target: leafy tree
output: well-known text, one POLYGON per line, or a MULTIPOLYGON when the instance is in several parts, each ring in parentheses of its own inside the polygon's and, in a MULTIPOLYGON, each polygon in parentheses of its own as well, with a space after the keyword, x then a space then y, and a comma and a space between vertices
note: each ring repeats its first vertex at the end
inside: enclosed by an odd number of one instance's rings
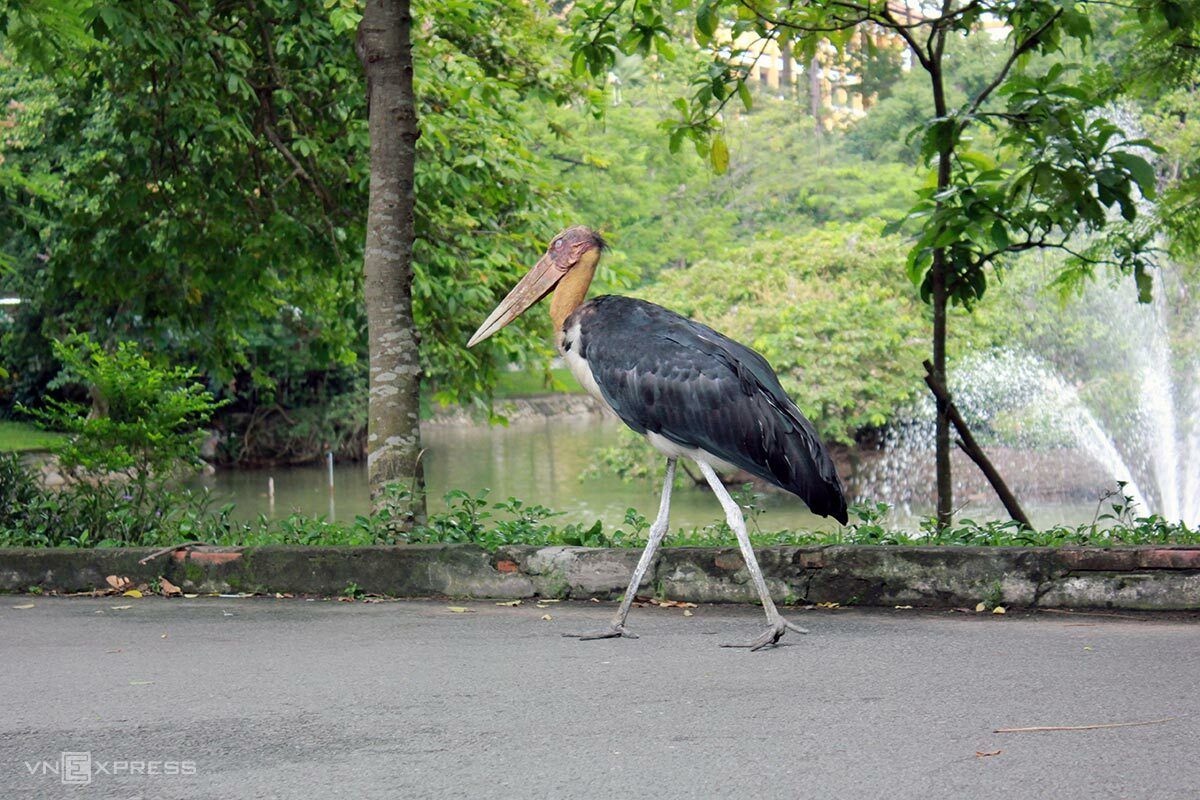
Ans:
MULTIPOLYGON (((18 62, 0 73, 0 91, 16 127, 7 130, 0 204, 0 246, 14 269, 1 280, 27 300, 4 334, 3 360, 21 400, 34 403, 57 369, 46 341, 71 329, 95 331, 98 342, 130 339, 198 368, 239 400, 229 411, 250 419, 259 405, 330 401, 330 391, 357 392, 367 350, 361 269, 368 181, 366 95, 353 43, 359 4, 318 0, 168 3, 80 1, 76 5, 83 38, 58 39, 6 5, 4 52, 18 62)), ((420 0, 414 10, 415 98, 423 136, 417 141, 413 318, 421 330, 420 369, 439 402, 488 402, 497 362, 549 360, 537 323, 513 327, 477 353, 463 347, 473 328, 562 219, 550 171, 536 151, 541 120, 522 114, 521 103, 556 102, 576 95, 575 87, 554 63, 555 20, 542 7, 512 0, 420 0)))
MULTIPOLYGON (((933 310, 932 377, 945 386, 948 310, 953 303, 971 308, 986 292, 989 268, 998 268, 1015 254, 1035 249, 1056 249, 1070 254, 1064 281, 1079 281, 1103 264, 1134 275, 1144 293, 1149 292, 1148 232, 1113 219, 1114 210, 1129 224, 1137 218, 1137 197, 1154 195, 1154 172, 1138 150, 1148 143, 1125 138, 1120 128, 1097 113, 1105 98, 1091 75, 1060 62, 1036 69, 1031 57, 1061 55, 1068 42, 1087 43, 1091 36, 1090 4, 1052 0, 953 0, 940 4, 920 4, 911 15, 886 0, 810 0, 798 3, 773 0, 703 0, 688 8, 692 38, 713 57, 689 94, 676 100, 677 115, 665 125, 672 150, 689 138, 719 173, 729 168, 729 147, 722 131, 722 112, 730 102, 752 103, 745 79, 762 45, 734 46, 741 36, 789 43, 795 52, 811 55, 823 39, 841 48, 864 26, 877 26, 902 39, 930 91, 922 113, 921 156, 932 172, 909 215, 920 231, 907 259, 907 272, 933 310), (962 36, 972 43, 988 36, 979 29, 984 19, 1002 22, 1008 30, 1002 61, 978 89, 956 104, 947 87, 949 42, 962 36), (975 137, 984 130, 995 140, 990 152, 977 151, 975 137)), ((613 63, 616 52, 641 51, 671 58, 676 7, 658 0, 599 0, 580 6, 573 16, 575 71, 599 76, 613 63)), ((949 526, 953 509, 948 405, 939 399, 936 438, 938 524, 949 526)), ((1133 6, 1144 19, 1191 23, 1172 0, 1142 0, 1133 6)))

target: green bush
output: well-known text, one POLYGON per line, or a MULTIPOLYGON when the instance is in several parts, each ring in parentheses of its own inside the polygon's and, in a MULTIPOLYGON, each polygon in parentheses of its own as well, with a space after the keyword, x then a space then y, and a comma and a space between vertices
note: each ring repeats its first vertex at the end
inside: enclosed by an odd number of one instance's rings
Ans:
POLYGON ((52 447, 61 467, 69 473, 95 478, 106 478, 115 472, 142 488, 151 480, 169 478, 183 466, 200 464, 199 446, 205 434, 202 427, 222 404, 195 380, 196 372, 189 368, 156 366, 132 343, 122 342, 110 353, 85 334, 73 334, 53 344, 54 354, 64 366, 56 384, 82 386, 92 398, 91 408, 75 402, 50 398, 44 408, 24 410, 46 429, 66 432, 67 438, 52 447))

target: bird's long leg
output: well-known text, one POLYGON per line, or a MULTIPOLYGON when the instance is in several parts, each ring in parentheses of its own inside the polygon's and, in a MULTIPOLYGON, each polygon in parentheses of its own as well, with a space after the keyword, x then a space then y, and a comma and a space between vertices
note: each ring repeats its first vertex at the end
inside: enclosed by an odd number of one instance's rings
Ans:
POLYGON ((625 629, 625 621, 643 577, 669 526, 669 506, 676 465, 676 458, 668 458, 664 483, 662 491, 659 512, 649 531, 647 544, 634 571, 620 607, 609 628, 594 632, 578 634, 564 634, 565 636, 587 640, 619 637, 638 638, 625 629))
POLYGON ((764 578, 752 548, 741 509, 729 494, 719 477, 709 465, 701 461, 697 461, 701 470, 723 507, 729 525, 736 534, 744 561, 759 594, 768 622, 769 627, 765 633, 747 645, 731 645, 748 647, 753 651, 776 643, 789 629, 799 633, 808 633, 808 631, 784 619, 777 609, 770 595, 764 578))

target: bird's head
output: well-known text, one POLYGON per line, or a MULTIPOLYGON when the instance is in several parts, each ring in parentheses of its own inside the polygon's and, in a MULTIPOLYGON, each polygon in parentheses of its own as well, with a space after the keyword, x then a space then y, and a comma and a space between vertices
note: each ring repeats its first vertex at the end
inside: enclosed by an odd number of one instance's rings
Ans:
POLYGON ((600 235, 586 226, 574 226, 564 230, 554 237, 546 252, 491 313, 467 343, 470 347, 489 338, 547 295, 562 280, 569 274, 586 273, 588 283, 606 243, 600 235))

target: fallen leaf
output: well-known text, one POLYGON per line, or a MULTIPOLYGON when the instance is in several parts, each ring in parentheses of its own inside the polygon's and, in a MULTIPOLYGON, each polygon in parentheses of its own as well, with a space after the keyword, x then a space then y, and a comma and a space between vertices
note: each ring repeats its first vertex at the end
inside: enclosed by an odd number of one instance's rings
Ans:
POLYGON ((545 609, 551 607, 545 604, 539 603, 537 605, 536 603, 536 608, 541 609, 545 609))
POLYGON ((511 607, 516 607, 522 605, 523 601, 520 599, 504 602, 497 602, 496 605, 498 606, 511 607))
POLYGON ((1006 614, 1006 609, 1002 606, 997 606, 992 609, 992 613, 1000 615, 1006 614))
POLYGON ((160 591, 162 595, 168 597, 182 595, 182 590, 165 578, 160 577, 160 591))
POLYGON ((816 608, 831 609, 835 609, 840 607, 840 603, 834 602, 822 602, 816 604, 816 608))
POLYGON ((163 633, 160 637, 162 639, 166 639, 168 638, 168 634, 167 633, 163 633))
POLYGON ((127 610, 132 608, 132 605, 120 605, 122 606, 117 606, 109 607, 113 610, 127 610))
POLYGON ((594 597, 589 600, 593 603, 601 603, 600 599, 594 597))
POLYGON ((540 618, 544 621, 549 621, 553 619, 551 615, 549 614, 545 614, 540 618))
POLYGON ((1088 652, 1093 651, 1093 648, 1090 646, 1084 646, 1083 650, 1088 652))
POLYGON ((116 654, 121 653, 124 651, 123 650, 119 648, 117 649, 111 649, 106 651, 106 653, 111 654, 116 654))
POLYGON ((34 608, 36 604, 32 603, 24 604, 13 606, 14 609, 22 610, 34 608))
POLYGON ((154 681, 130 681, 128 685, 135 686, 150 685, 154 684, 154 681))
POLYGON ((540 598, 537 602, 542 603, 557 603, 562 601, 560 599, 540 598))
POLYGON ((693 612, 690 610, 685 609, 683 612, 683 616, 685 617, 689 617, 694 616, 693 612))
POLYGON ((985 602, 980 602, 975 606, 975 611, 978 613, 983 612, 987 610, 987 606, 985 602))
POLYGON ((106 581, 113 590, 117 591, 121 591, 128 587, 131 583, 130 579, 126 577, 121 577, 114 575, 106 576, 106 581))
POLYGON ((123 593, 123 596, 129 597, 137 599, 143 597, 143 593, 137 589, 131 589, 123 593))
POLYGON ((448 610, 453 613, 473 613, 473 611, 467 607, 455 606, 447 606, 448 610))
POLYGON ((187 599, 194 599, 198 597, 200 595, 193 593, 186 593, 182 596, 187 599))
POLYGON ((911 605, 897 605, 893 608, 900 610, 906 610, 911 609, 914 607, 911 605))
POLYGON ((1003 751, 999 749, 998 750, 985 752, 977 750, 975 754, 977 758, 981 758, 995 756, 1001 754, 1003 751))

